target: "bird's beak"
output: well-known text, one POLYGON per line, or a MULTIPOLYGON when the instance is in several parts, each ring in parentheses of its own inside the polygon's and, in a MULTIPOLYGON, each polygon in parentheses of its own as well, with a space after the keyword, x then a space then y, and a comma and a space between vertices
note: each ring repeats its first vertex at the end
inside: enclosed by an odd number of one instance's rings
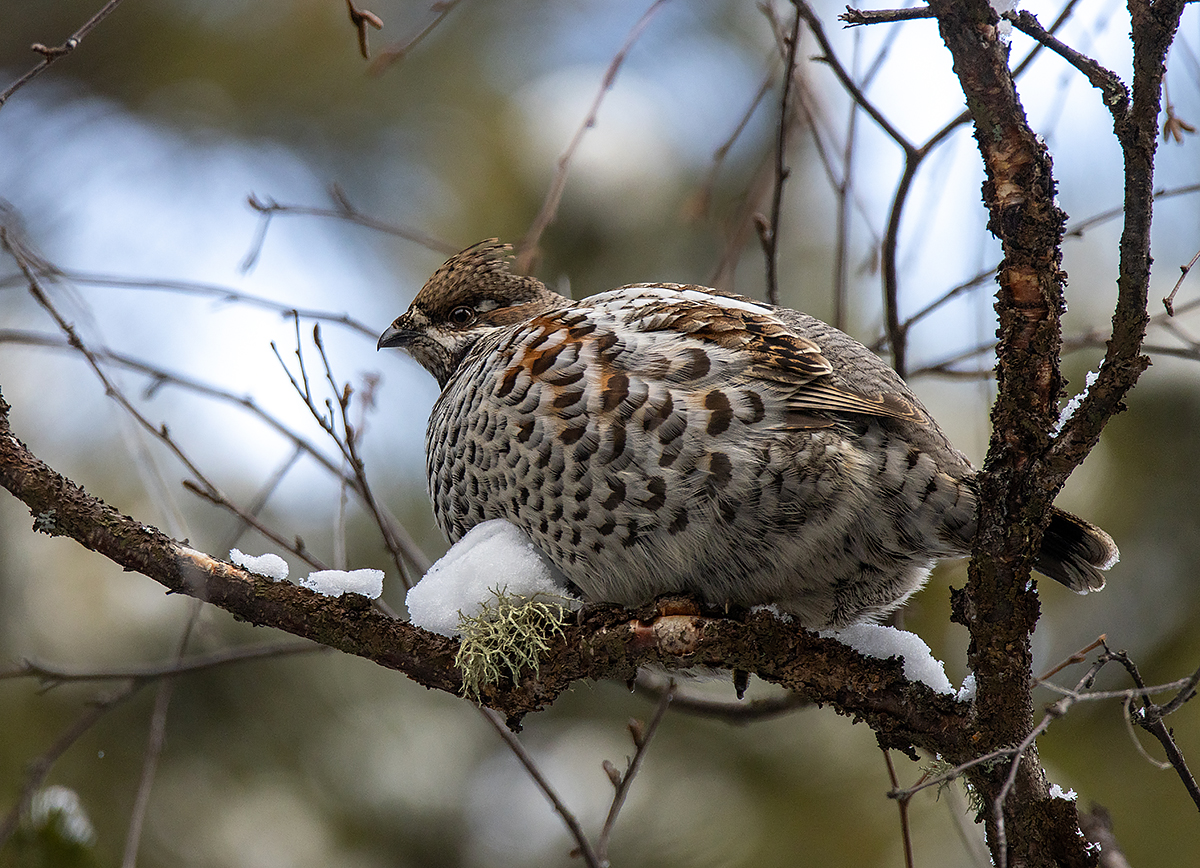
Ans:
POLYGON ((405 328, 400 325, 400 320, 396 320, 380 335, 377 345, 377 349, 394 347, 405 348, 416 337, 417 332, 411 329, 405 328))

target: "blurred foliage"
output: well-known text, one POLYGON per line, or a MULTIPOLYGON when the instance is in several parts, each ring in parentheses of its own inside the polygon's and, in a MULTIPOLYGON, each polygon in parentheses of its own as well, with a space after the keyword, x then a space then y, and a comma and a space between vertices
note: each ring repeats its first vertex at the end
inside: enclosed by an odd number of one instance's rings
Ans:
MULTIPOLYGON (((72 53, 0 109, 0 193, 19 205, 35 242, 72 267, 136 275, 154 249, 179 272, 292 303, 345 311, 382 329, 443 257, 410 243, 327 221, 277 217, 256 274, 234 277, 237 255, 220 251, 222 270, 193 265, 216 236, 236 251, 251 245, 254 216, 196 206, 195 184, 229 207, 251 192, 323 207, 319 187, 336 181, 358 210, 463 245, 491 235, 518 241, 541 206, 558 155, 585 116, 611 58, 649 2, 462 3, 400 64, 370 77, 340 0, 165 0, 124 4, 72 53), (218 190, 221 148, 238 148, 254 187, 218 190), (112 176, 128 199, 98 200, 95 181, 112 176), (296 163, 311 183, 287 182, 267 169, 296 163), (112 123, 129 139, 99 136, 112 123)), ((496 866, 577 864, 561 823, 472 707, 361 661, 324 653, 215 669, 177 679, 138 861, 152 866, 496 866)), ((640 280, 710 281, 729 232, 774 146, 775 90, 756 111, 707 192, 710 158, 751 104, 775 46, 765 20, 752 4, 714 1, 667 4, 629 55, 573 169, 558 218, 543 240, 538 275, 581 295, 640 280)), ((612 864, 627 866, 903 865, 898 824, 884 762, 868 729, 813 709, 745 727, 669 714, 615 831, 612 864)), ((1047 668, 1101 634, 1132 653, 1151 683, 1179 678, 1200 662, 1200 498, 1198 368, 1159 358, 1061 501, 1111 530, 1124 555, 1103 594, 1080 598, 1046 587, 1036 652, 1047 668)), ((63 540, 32 534, 26 512, 6 495, 0 502, 0 653, 91 670, 172 656, 190 605, 63 540)), ((181 471, 156 443, 136 444, 78 358, 0 344, 0 377, 17 431, 50 463, 129 513, 159 523, 175 508, 192 542, 219 555, 237 533, 234 519, 175 490, 181 471), (149 457, 161 467, 177 507, 145 481, 149 457)), ((264 347, 294 348, 289 326, 246 306, 76 289, 64 299, 81 322, 94 315, 117 348, 257 397, 315 438, 264 347)), ((1041 739, 1053 779, 1110 808, 1131 863, 1190 867, 1200 849, 1200 827, 1177 778, 1138 757, 1115 703, 1082 704, 1041 739)), ((98 832, 93 849, 74 854, 29 834, 0 856, 0 865, 119 864, 143 758, 155 687, 108 712, 53 768, 48 781, 75 789, 98 832)), ((617 684, 580 685, 526 725, 525 742, 588 830, 599 829, 612 791, 600 763, 632 754, 624 721, 652 714, 652 703, 617 684)), ((905 307, 909 312, 998 257, 978 212, 978 160, 965 129, 930 174, 904 225, 905 307)), ((345 378, 371 365, 388 371, 364 443, 373 480, 427 552, 442 548, 420 486, 420 430, 434 387, 401 361, 375 358, 367 341, 329 327, 331 351, 345 378)), ((1120 201, 1119 167, 1101 147, 1108 115, 1074 116, 1096 101, 1077 78, 1042 60, 1030 114, 1055 148, 1065 206, 1080 218, 1120 201)), ((782 260, 785 301, 828 318, 836 201, 810 136, 801 130, 790 149, 782 260)), ((249 501, 290 447, 263 438, 246 418, 170 386, 145 398, 151 417, 185 433, 232 497, 249 501)), ((42 754, 106 687, 0 681, 0 812, 15 803, 30 760, 42 754)), ((881 319, 875 245, 898 158, 860 116, 861 216, 849 254, 849 330, 870 341, 881 319)), ((906 128, 959 111, 936 82, 949 68, 928 27, 908 24, 890 49, 930 68, 888 67, 875 92, 900 101, 906 128)), ((0 85, 32 66, 31 42, 60 43, 101 5, 97 0, 23 0, 0 11, 0 85)), ((286 479, 262 516, 331 558, 337 485, 307 465, 286 479)), ((1111 225, 1067 244, 1072 330, 1103 325, 1111 304, 1116 244, 1111 225)), ((948 587, 964 582, 964 565, 944 564, 906 610, 906 622, 930 643, 956 682, 965 675, 965 631, 949 622, 948 587)), ((961 794, 922 792, 910 811, 918 865, 968 865, 955 816, 967 815, 961 794)), ((986 443, 987 384, 922 380, 914 384, 957 441, 978 460, 986 443)), ((936 361, 991 337, 989 283, 914 333, 916 356, 936 361)), ((1163 203, 1155 253, 1165 266, 1189 259, 1200 209, 1193 197, 1163 203)), ((417 32, 435 17, 427 3, 385 0, 367 4, 387 25, 370 36, 375 50, 417 32)), ((1182 117, 1197 117, 1194 7, 1171 73, 1172 98, 1182 117)), ((195 629, 192 653, 272 638, 207 608, 195 629)), ((347 561, 356 566, 389 566, 374 529, 352 505, 346 533, 347 561)), ((0 286, 0 328, 48 328, 17 282, 0 286)), ((816 63, 805 67, 822 121, 842 130, 846 101, 816 63)), ((1195 140, 1161 149, 1162 184, 1194 183, 1195 140)), ((1200 763, 1200 712, 1194 702, 1169 720, 1186 756, 1200 763)), ((1101 51, 1120 50, 1120 20, 1090 19, 1070 33, 1101 51)), ((762 264, 752 231, 737 261, 736 288, 760 296, 762 264)), ((1098 349, 1069 358, 1067 373, 1080 386, 1098 349)), ((902 785, 917 780, 920 767, 898 758, 902 785)), ((720 682, 686 687, 729 698, 732 688, 720 682)), ((404 590, 391 574, 386 599, 400 609, 404 590)), ((1119 672, 1105 672, 1103 687, 1127 687, 1119 672)), ((840 34, 848 58, 857 35, 840 34)))

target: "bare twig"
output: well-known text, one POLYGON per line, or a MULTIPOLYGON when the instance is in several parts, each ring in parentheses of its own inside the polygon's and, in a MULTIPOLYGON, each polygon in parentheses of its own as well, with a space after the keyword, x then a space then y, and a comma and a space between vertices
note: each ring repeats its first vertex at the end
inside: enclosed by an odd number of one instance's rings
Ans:
POLYGON ((777 270, 778 262, 778 238, 781 218, 783 189, 790 172, 786 165, 787 133, 790 126, 792 84, 795 76, 801 17, 797 7, 790 33, 785 42, 786 53, 774 158, 774 179, 769 223, 757 220, 758 229, 766 260, 766 296, 769 303, 775 305, 779 303, 779 294, 777 270))
MULTIPOLYGON (((908 794, 896 798, 899 814, 905 863, 906 868, 914 868, 913 850, 908 815, 908 810, 912 795, 908 794)), ((899 783, 890 752, 887 748, 881 746, 893 792, 899 791, 899 783)), ((921 777, 921 781, 928 777, 928 771, 921 777)))
POLYGON ((327 380, 337 400, 342 420, 342 429, 339 434, 332 405, 329 399, 325 401, 327 413, 318 408, 306 370, 297 319, 296 354, 300 372, 299 381, 287 366, 274 342, 270 344, 291 384, 320 427, 330 436, 352 471, 362 500, 383 535, 385 544, 406 587, 412 587, 409 572, 404 566, 402 558, 407 558, 412 565, 422 572, 428 568, 429 560, 407 533, 382 507, 372 493, 365 471, 365 466, 358 452, 354 428, 349 422, 347 412, 352 393, 349 384, 339 387, 332 373, 330 363, 321 339, 319 325, 313 328, 313 339, 323 363, 327 380))
POLYGON ((882 23, 891 23, 936 17, 933 12, 928 6, 918 6, 902 9, 878 10, 861 10, 847 6, 845 12, 839 15, 838 19, 844 22, 849 27, 882 23))
MULTIPOLYGON (((596 844, 596 852, 602 864, 608 865, 608 844, 617 819, 626 799, 632 783, 640 770, 649 745, 671 704, 675 691, 675 685, 673 680, 662 695, 649 725, 643 727, 639 721, 630 721, 629 729, 635 743, 635 754, 629 761, 624 774, 617 773, 615 777, 615 789, 614 796, 596 844)), ((616 771, 609 763, 610 774, 616 771)))
POLYGON ((899 291, 895 256, 902 208, 923 153, 891 123, 868 97, 838 58, 816 14, 804 0, 794 0, 797 10, 811 29, 820 46, 822 53, 819 59, 830 67, 842 87, 851 98, 905 154, 905 169, 895 196, 883 245, 883 263, 885 294, 885 318, 894 367, 901 375, 905 375, 907 346, 906 333, 899 320, 899 291))
MULTIPOLYGON (((1156 738, 1166 752, 1169 764, 1175 769, 1194 804, 1200 809, 1200 789, 1168 727, 1163 723, 1163 718, 1176 710, 1196 695, 1196 688, 1200 681, 1200 668, 1185 683, 1171 702, 1164 706, 1155 705, 1147 695, 1143 699, 1143 707, 1135 711, 1127 712, 1127 718, 1156 738)), ((1125 651, 1109 653, 1109 657, 1123 666, 1139 689, 1146 689, 1137 667, 1125 651)))
MULTIPOLYGON (((786 693, 773 697, 734 702, 715 700, 688 695, 677 688, 672 700, 672 709, 679 713, 716 719, 732 724, 743 725, 784 715, 813 705, 811 701, 795 693, 786 693)), ((657 701, 661 699, 669 685, 663 685, 662 679, 640 669, 634 683, 637 691, 657 701)))
MULTIPOLYGON (((1047 708, 1042 720, 1026 736, 1013 752, 1009 773, 1002 786, 992 802, 992 812, 996 830, 996 841, 992 851, 999 855, 997 865, 1001 868, 1008 868, 1008 851, 1006 829, 1005 804, 1017 782, 1017 776, 1022 761, 1039 736, 1049 727, 1051 723, 1065 715, 1076 700, 1073 696, 1066 696, 1047 708)), ((1083 688, 1092 684, 1097 674, 1109 660, 1103 655, 1085 673, 1076 686, 1075 693, 1079 693, 1083 688)))
POLYGON ((1090 83, 1102 92, 1105 104, 1114 112, 1123 112, 1128 108, 1129 90, 1116 74, 1107 69, 1093 59, 1075 50, 1041 27, 1035 16, 1026 10, 1016 12, 1006 12, 1002 17, 1021 31, 1060 56, 1087 77, 1090 83))
POLYGON ((349 201, 340 187, 333 185, 330 192, 337 208, 322 208, 310 206, 282 204, 270 198, 262 199, 252 193, 247 198, 248 205, 260 215, 260 221, 250 247, 241 264, 241 270, 244 274, 252 269, 260 256, 267 232, 274 216, 283 215, 314 216, 341 220, 410 241, 433 251, 449 255, 458 252, 462 247, 439 239, 414 229, 385 222, 359 212, 349 201))
POLYGON ((430 7, 435 16, 430 22, 409 38, 393 43, 382 49, 376 59, 367 70, 369 74, 375 76, 380 75, 392 66, 404 60, 410 52, 435 30, 458 4, 461 0, 437 0, 430 7))
POLYGON ((374 13, 368 10, 360 9, 354 4, 353 0, 346 0, 349 18, 357 33, 358 44, 361 55, 364 59, 370 59, 368 39, 368 26, 377 30, 383 29, 383 21, 374 13))
MULTIPOLYGON (((125 843, 122 868, 135 868, 141 836, 152 787, 165 738, 167 716, 175 685, 174 677, 165 677, 159 683, 150 722, 148 740, 125 843)), ((194 628, 202 608, 200 601, 194 599, 189 606, 189 616, 181 636, 175 658, 177 662, 183 660, 194 628)))
POLYGON ((294 555, 316 570, 324 570, 330 568, 306 548, 301 537, 297 536, 290 540, 262 523, 251 513, 232 501, 201 476, 201 483, 186 479, 181 483, 185 489, 218 507, 227 510, 271 542, 294 555))
MULTIPOLYGON (((239 407, 257 418, 270 428, 292 443, 295 450, 307 455, 332 474, 341 475, 340 468, 310 441, 290 429, 275 416, 265 411, 253 398, 235 393, 103 347, 92 346, 92 351, 98 359, 150 377, 151 381, 143 393, 144 398, 150 398, 165 386, 173 386, 239 407)), ((78 352, 65 337, 37 332, 11 329, 0 329, 0 343, 35 346, 78 352)))
POLYGON ((120 6, 121 0, 108 0, 103 7, 60 45, 51 47, 36 43, 29 47, 33 52, 41 56, 41 61, 11 84, 0 93, 0 107, 2 107, 13 94, 43 72, 56 61, 72 53, 93 29, 120 6))
POLYGON ((1085 661, 1087 654, 1099 647, 1103 647, 1106 640, 1106 634, 1101 634, 1097 639, 1080 649, 1040 676, 1033 681, 1033 687, 1046 681, 1059 672, 1071 665, 1085 661))
POLYGON ((28 660, 23 661, 15 667, 0 672, 0 680, 23 678, 34 678, 49 686, 66 683, 126 680, 152 681, 157 679, 194 673, 232 664, 263 659, 329 650, 326 646, 314 642, 289 640, 285 641, 239 647, 187 658, 173 660, 167 663, 115 669, 77 671, 28 660))
MULTIPOLYGON (((840 182, 836 186, 837 200, 836 231, 833 280, 834 302, 834 327, 841 329, 847 328, 846 313, 848 290, 851 196, 853 186, 857 125, 859 110, 858 104, 852 101, 849 105, 842 159, 842 170, 840 182)), ((858 60, 861 47, 861 34, 854 33, 854 51, 851 72, 857 79, 858 60)), ((884 54, 881 50, 880 62, 884 54)))
POLYGON ((517 271, 524 273, 530 271, 536 258, 541 237, 555 217, 565 189, 568 173, 576 152, 588 130, 595 126, 600 107, 606 95, 611 88, 630 51, 657 13, 669 0, 655 0, 635 24, 610 62, 587 114, 556 164, 556 170, 540 211, 517 247, 515 265, 517 271))
POLYGON ((165 445, 195 479, 183 481, 185 488, 231 510, 265 536, 283 546, 319 569, 319 563, 299 546, 292 546, 267 528, 252 515, 234 505, 198 467, 171 436, 166 426, 155 426, 135 407, 105 372, 99 358, 81 339, 73 325, 68 322, 50 299, 37 270, 42 260, 28 247, 18 231, 11 211, 0 225, 0 241, 13 257, 27 281, 30 294, 49 314, 66 337, 69 344, 81 353, 109 395, 141 427, 165 445))
MULTIPOLYGON (((337 323, 373 340, 378 337, 378 329, 355 320, 347 314, 314 309, 301 308, 216 284, 160 278, 139 278, 74 271, 43 263, 32 269, 42 277, 65 281, 75 284, 139 290, 155 290, 215 298, 218 302, 239 303, 274 311, 290 318, 295 315, 305 319, 337 323)), ((14 275, 0 279, 0 289, 24 286, 24 276, 14 275)))
POLYGON ((2 849, 18 828, 21 817, 27 810, 34 793, 46 779, 53 765, 75 742, 92 728, 109 710, 131 698, 147 681, 132 680, 106 697, 94 701, 66 731, 42 754, 28 764, 25 781, 16 802, 13 807, 0 823, 0 849, 2 849))
POLYGON ((1174 299, 1184 280, 1200 258, 1200 251, 1195 255, 1186 266, 1181 266, 1181 275, 1169 294, 1162 300, 1168 316, 1174 316, 1175 311, 1174 306, 1174 299))
MULTIPOLYGON (((390 521, 372 492, 367 476, 364 462, 358 449, 361 432, 350 423, 348 410, 353 392, 348 383, 339 389, 317 325, 313 327, 313 339, 320 355, 327 379, 335 394, 342 421, 342 436, 334 438, 344 447, 343 453, 351 468, 363 497, 363 501, 380 531, 401 579, 407 588, 416 583, 405 568, 402 558, 408 558, 410 562, 419 566, 427 560, 416 547, 415 542, 390 521)), ((361 401, 363 413, 373 398, 368 390, 361 401)))
POLYGON ((517 736, 509 730, 501 716, 489 708, 479 707, 479 711, 509 748, 562 819, 572 837, 575 841, 580 855, 588 868, 601 868, 607 864, 600 859, 577 819, 557 794, 517 736))
POLYGON ((717 179, 732 148, 746 128, 757 109, 771 89, 774 80, 775 72, 772 68, 764 77, 746 109, 727 138, 714 150, 706 177, 684 207, 683 212, 689 219, 700 219, 708 213, 717 179))

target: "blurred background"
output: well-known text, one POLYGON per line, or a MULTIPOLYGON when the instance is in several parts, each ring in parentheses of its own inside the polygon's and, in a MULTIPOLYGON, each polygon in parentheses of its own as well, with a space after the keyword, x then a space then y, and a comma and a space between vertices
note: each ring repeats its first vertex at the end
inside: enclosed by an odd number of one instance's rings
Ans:
MULTIPOLYGON (((246 505, 275 481, 261 520, 329 562, 389 570, 384 599, 402 612, 404 587, 371 522, 353 501, 341 528, 338 478, 236 399, 242 398, 340 461, 289 382, 271 343, 295 372, 298 334, 315 389, 325 388, 310 331, 318 320, 334 376, 354 386, 370 483, 432 559, 445 551, 423 492, 423 430, 437 384, 402 353, 375 353, 375 339, 450 251, 493 235, 517 243, 540 211, 557 165, 650 0, 421 3, 373 0, 372 61, 363 60, 342 0, 162 0, 121 6, 66 57, 0 107, 0 194, 21 217, 28 242, 65 275, 50 287, 52 302, 91 347, 137 364, 106 364, 111 380, 234 501, 246 505), (407 239, 336 218, 277 212, 266 229, 249 196, 262 202, 355 212, 410 231, 407 239)), ((358 659, 325 653, 243 663, 176 679, 137 856, 141 866, 511 866, 575 864, 562 823, 476 709, 358 659)), ((717 284, 762 298, 764 266, 751 217, 768 211, 782 67, 772 19, 752 4, 719 0, 655 4, 575 154, 556 219, 542 238, 535 274, 576 298, 622 284, 655 280, 717 284)), ((903 852, 886 767, 869 729, 815 708, 743 727, 674 713, 667 715, 612 839, 613 864, 631 866, 903 865, 903 852)), ((1199 326, 1195 277, 1179 290, 1176 320, 1151 326, 1154 363, 1058 503, 1108 528, 1123 550, 1104 593, 1079 598, 1046 581, 1035 647, 1043 670, 1105 633, 1112 647, 1128 649, 1150 684, 1182 677, 1200 665, 1199 326)), ((278 548, 179 485, 190 474, 160 442, 136 427, 62 335, 7 256, 0 264, 0 382, 15 432, 47 463, 123 511, 221 557, 233 544, 253 555, 278 548)), ((883 319, 879 251, 904 156, 847 98, 805 37, 779 239, 781 299, 880 346, 883 319)), ((0 653, 91 673, 172 658, 192 605, 66 540, 33 533, 25 507, 0 494, 0 653)), ((1070 392, 1098 365, 1114 300, 1119 219, 1085 222, 1121 205, 1122 171, 1107 109, 1081 76, 1043 52, 1020 81, 1028 116, 1054 153, 1061 206, 1081 230, 1066 242, 1070 392)), ((1112 811, 1116 834, 1133 865, 1191 866, 1200 847, 1200 823, 1177 777, 1140 757, 1117 703, 1080 703, 1040 740, 1051 779, 1112 811)), ((923 162, 904 212, 898 246, 901 316, 909 317, 1000 260, 980 203, 980 161, 968 127, 960 126, 923 162)), ((45 783, 77 792, 85 847, 23 840, 0 852, 0 865, 121 864, 156 702, 152 686, 106 712, 53 766, 45 783)), ((902 134, 921 145, 962 111, 962 96, 932 21, 842 30, 832 2, 817 5, 840 58, 902 134)), ((979 462, 987 444, 991 368, 993 280, 988 276, 911 327, 910 382, 960 447, 979 462)), ((589 832, 599 828, 612 793, 601 763, 633 754, 625 721, 652 715, 653 702, 617 684, 582 685, 525 724, 524 742, 589 832)), ((33 679, 0 680, 0 814, 17 802, 27 771, 112 685, 72 684, 45 691, 33 679)), ((0 10, 0 88, 35 64, 30 43, 60 44, 98 9, 97 0, 22 0, 0 10)), ((987 864, 961 790, 920 793, 910 811, 917 865, 987 864)), ((1152 315, 1200 244, 1200 193, 1164 196, 1156 206, 1152 315)), ((958 682, 965 676, 965 630, 949 622, 948 588, 966 581, 963 563, 942 565, 904 614, 958 682)), ((1084 0, 1058 35, 1129 80, 1129 20, 1117 0, 1084 0)), ((1200 123, 1200 8, 1190 7, 1169 61, 1169 99, 1181 120, 1200 123)), ((283 639, 205 607, 190 637, 190 654, 283 639)), ((1160 144, 1155 186, 1175 192, 1200 182, 1199 139, 1160 144)), ((1200 764, 1200 706, 1193 703, 1168 720, 1185 755, 1200 764)), ((922 767, 898 756, 900 783, 915 783, 922 767)), ((1023 3, 1048 26, 1059 4, 1023 3)), ((1101 687, 1126 688, 1125 676, 1106 670, 1101 687)), ((688 687, 731 699, 728 684, 688 687)), ((1014 35, 1014 64, 1032 46, 1014 35)))

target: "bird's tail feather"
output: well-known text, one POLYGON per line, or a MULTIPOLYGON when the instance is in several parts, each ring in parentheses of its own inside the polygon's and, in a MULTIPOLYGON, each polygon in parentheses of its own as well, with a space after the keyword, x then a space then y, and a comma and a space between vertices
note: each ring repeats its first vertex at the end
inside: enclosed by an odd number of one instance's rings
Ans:
POLYGON ((1034 565, 1037 570, 1080 594, 1102 589, 1106 583, 1101 571, 1107 570, 1119 560, 1119 552, 1112 538, 1100 528, 1067 512, 1054 508, 1050 522, 1043 536, 1040 553, 1034 565))

